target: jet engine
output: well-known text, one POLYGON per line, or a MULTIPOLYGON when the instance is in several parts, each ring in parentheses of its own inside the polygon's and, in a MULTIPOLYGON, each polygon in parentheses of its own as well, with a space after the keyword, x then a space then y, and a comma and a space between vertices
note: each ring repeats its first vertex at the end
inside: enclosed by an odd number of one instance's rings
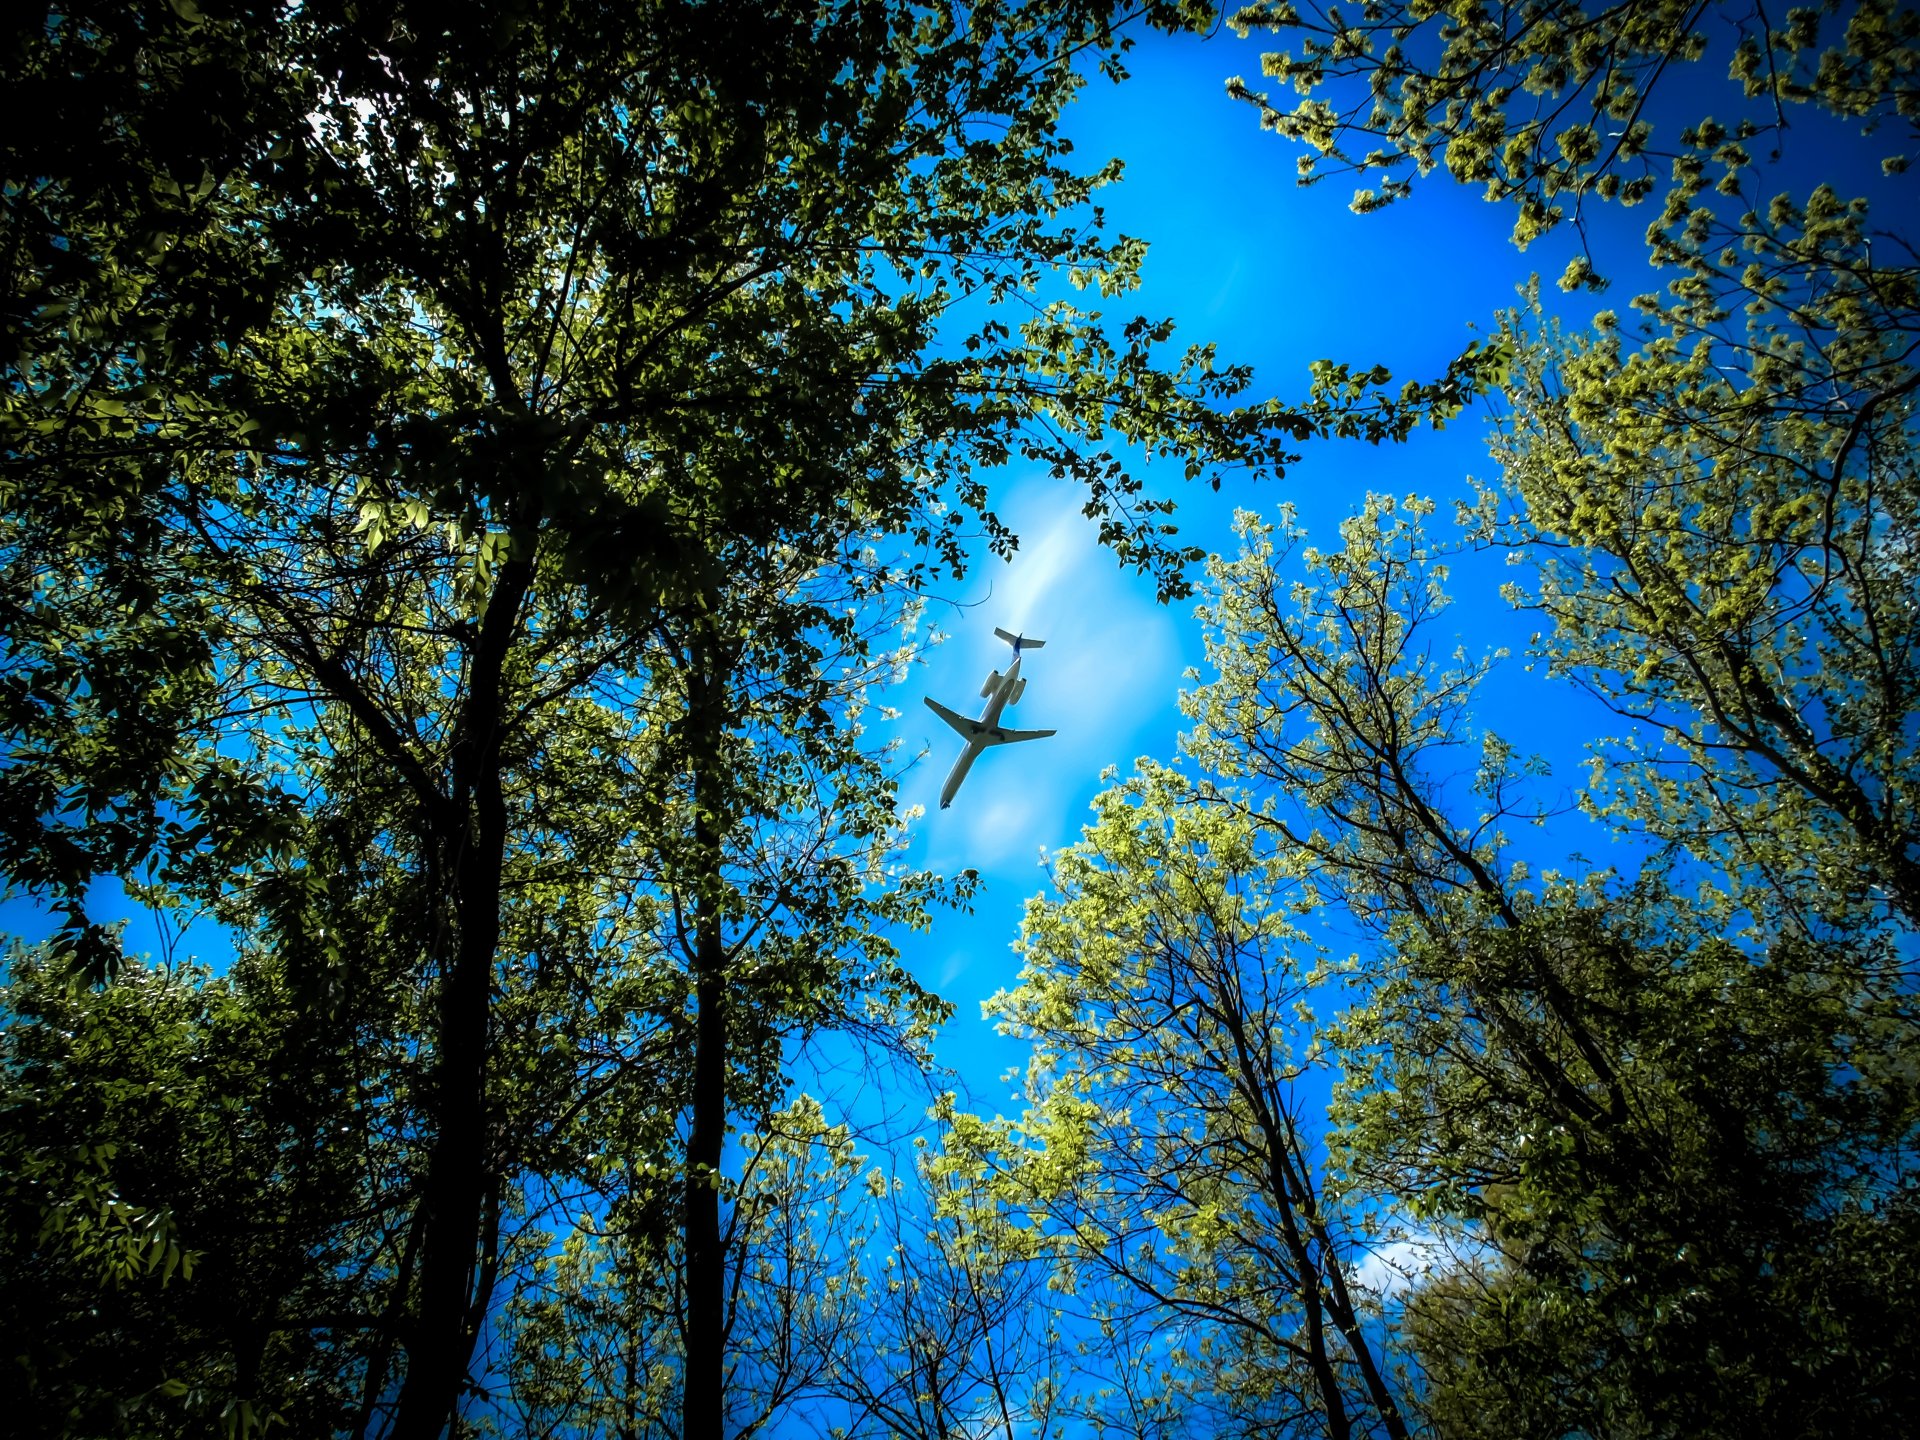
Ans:
POLYGON ((1000 673, 996 670, 992 671, 983 683, 980 693, 981 699, 991 698, 1001 679, 1000 673))
POLYGON ((1026 677, 1021 677, 1016 683, 1008 697, 1008 704, 1017 704, 1028 683, 1026 677))

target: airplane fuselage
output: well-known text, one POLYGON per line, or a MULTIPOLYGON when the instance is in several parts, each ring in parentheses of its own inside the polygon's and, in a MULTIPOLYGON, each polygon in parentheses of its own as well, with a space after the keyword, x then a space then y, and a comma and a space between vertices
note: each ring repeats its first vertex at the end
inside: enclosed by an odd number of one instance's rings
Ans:
MULTIPOLYGON (((997 682, 990 681, 985 707, 979 718, 979 724, 989 730, 999 725, 1001 717, 1010 697, 1017 689, 1022 658, 1016 650, 1014 660, 1005 673, 999 676, 997 682)), ((996 741, 986 735, 980 735, 968 741, 947 776, 940 796, 940 808, 947 809, 980 753, 996 741)))
POLYGON ((940 808, 948 808, 982 750, 990 747, 1048 738, 1058 732, 1052 729, 1013 729, 1002 726, 1001 717, 1006 705, 1019 703, 1026 684, 1021 677, 1022 649, 1040 649, 1046 641, 1032 640, 996 627, 995 635, 1013 646, 1013 659, 1006 672, 991 671, 979 692, 986 703, 979 719, 971 719, 926 696, 923 703, 950 728, 963 737, 966 744, 947 777, 941 793, 940 808))

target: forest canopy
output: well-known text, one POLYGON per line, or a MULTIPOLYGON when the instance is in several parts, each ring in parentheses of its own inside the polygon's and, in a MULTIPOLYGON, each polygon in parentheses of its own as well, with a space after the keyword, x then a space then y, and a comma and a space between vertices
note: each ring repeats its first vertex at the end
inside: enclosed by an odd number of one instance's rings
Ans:
POLYGON ((1906 208, 1851 193, 1861 157, 1896 178, 1920 136, 1920 12, 1895 4, 1268 4, 766 0, 352 5, 170 2, 46 7, 9 24, 0 227, 7 281, 0 432, 0 859, 9 912, 39 925, 6 953, 0 1020, 0 1406, 23 1436, 1132 1437, 1897 1435, 1911 1423, 1920 1321, 1920 1073, 1912 938, 1920 922, 1920 265, 1906 208), (895 712, 944 586, 1019 549, 1002 500, 1028 480, 1069 491, 1092 537, 1161 604, 1199 601, 1179 747, 1112 773, 1017 930, 1019 974, 986 1008, 1025 1056, 1011 1115, 984 1111, 941 1058, 957 1020, 917 948, 981 902, 981 875, 917 864, 895 712), (1149 250, 1103 212, 1125 160, 1083 162, 1067 133, 1073 102, 1151 45, 1214 55, 1222 22, 1266 51, 1259 82, 1219 72, 1223 104, 1273 136, 1263 186, 1353 173, 1370 226, 1425 187, 1459 184, 1510 213, 1520 300, 1429 374, 1395 378, 1364 331, 1303 375, 1267 376, 1172 319, 1130 313, 1149 250), (1490 470, 1349 493, 1337 536, 1307 532, 1288 488, 1354 446, 1396 447, 1448 423, 1484 425, 1490 470), (1602 721, 1574 778, 1523 752, 1511 695, 1602 721), (111 895, 227 937, 217 964, 131 952, 111 895), (1459 638, 1460 595, 1493 587, 1533 633, 1524 655, 1459 638), (884 1135, 820 1073, 824 1054, 910 1104, 911 1131, 884 1135), (1219 491, 1235 504, 1233 544, 1209 556, 1182 523, 1219 491), (1795 124, 1830 138, 1833 174, 1782 159, 1795 124), (1555 291, 1519 252, 1573 238, 1555 291))

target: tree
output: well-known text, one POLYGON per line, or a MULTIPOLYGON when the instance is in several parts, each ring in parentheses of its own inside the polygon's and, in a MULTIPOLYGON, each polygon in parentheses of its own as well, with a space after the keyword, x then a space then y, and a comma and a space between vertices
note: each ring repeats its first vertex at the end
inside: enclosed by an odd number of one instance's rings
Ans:
POLYGON ((1604 872, 1577 883, 1517 862, 1506 824, 1551 818, 1525 795, 1529 771, 1499 739, 1468 727, 1473 692, 1491 661, 1438 661, 1427 638, 1444 604, 1443 567, 1422 536, 1423 505, 1375 499, 1344 527, 1340 552, 1306 554, 1310 580, 1286 584, 1273 531, 1249 519, 1243 555, 1215 566, 1209 652, 1219 675, 1192 698, 1195 751, 1215 777, 1197 799, 1245 813, 1381 939, 1381 968, 1339 1032, 1345 1067, 1335 1110, 1340 1171, 1400 1212, 1478 1239, 1479 1257, 1414 1292, 1407 1323, 1427 1372, 1422 1407, 1445 1433, 1731 1434, 1777 1426, 1809 1433, 1895 1426, 1902 1406, 1894 1348, 1913 1323, 1912 1295, 1882 1282, 1884 1258, 1911 1243, 1914 1093, 1905 1077, 1915 1033, 1901 965, 1889 937, 1767 933, 1751 947, 1734 942, 1714 915, 1678 904, 1657 867, 1630 884, 1604 872), (1448 754, 1478 738, 1481 759, 1468 801, 1448 754), (1471 826, 1452 818, 1466 802, 1481 812, 1471 826))
MULTIPOLYGON (((712 570, 741 578, 660 619, 655 725, 664 728, 662 805, 651 829, 664 898, 659 951, 681 971, 677 1016, 683 1026, 685 1139, 681 1157, 683 1257, 678 1297, 687 1433, 721 1429, 726 1416, 739 1324, 740 1273, 750 1262, 732 1250, 767 1222, 754 1211, 765 1201, 724 1176, 724 1143, 737 1117, 783 1133, 794 1120, 785 1108, 789 1048, 824 1029, 883 1044, 910 1061, 925 1063, 925 1040, 950 1011, 901 967, 891 933, 927 925, 931 906, 970 894, 968 880, 950 890, 926 875, 896 875, 890 861, 902 831, 885 753, 866 749, 860 722, 871 684, 903 664, 904 652, 872 653, 859 623, 884 623, 888 567, 863 576, 853 569, 870 535, 825 533, 827 552, 746 545, 708 530, 712 570)), ((766 1418, 735 1415, 727 1428, 735 1433, 766 1418)))
MULTIPOLYGON (((1721 168, 1720 190, 1736 195, 1755 140, 1786 144, 1790 105, 1807 104, 1873 133, 1879 126, 1910 133, 1917 118, 1913 75, 1920 62, 1920 17, 1888 0, 1798 7, 1776 20, 1763 6, 1701 5, 1645 0, 1586 7, 1571 0, 1536 0, 1517 6, 1366 5, 1359 12, 1279 0, 1243 7, 1232 22, 1243 34, 1257 27, 1279 32, 1298 47, 1262 56, 1263 72, 1301 95, 1292 104, 1277 104, 1236 77, 1228 88, 1260 109, 1264 126, 1312 147, 1298 162, 1303 184, 1343 172, 1379 177, 1379 188, 1357 191, 1353 208, 1370 211, 1409 195, 1414 179, 1443 167, 1457 181, 1483 185, 1488 199, 1516 205, 1514 241, 1522 247, 1569 218, 1582 232, 1589 198, 1632 206, 1653 197, 1661 182, 1654 162, 1668 161, 1672 181, 1656 231, 1691 222, 1711 165, 1721 168), (1678 85, 1686 67, 1723 57, 1745 114, 1729 128, 1705 116, 1674 138, 1654 124, 1656 92, 1678 85)), ((1602 285, 1587 254, 1570 264, 1562 284, 1602 285)), ((1907 159, 1890 150, 1884 163, 1889 173, 1903 172, 1907 159)))
POLYGON ((1649 885, 1625 896, 1550 889, 1529 918, 1524 938, 1485 934, 1462 961, 1436 963, 1415 946, 1401 952, 1412 981, 1355 1022, 1355 1037, 1393 1055, 1352 1089, 1352 1150, 1375 1176, 1393 1172, 1440 1215, 1478 1220, 1482 1251, 1411 1293, 1406 1331, 1428 1377, 1428 1412, 1445 1435, 1601 1433, 1725 1436, 1784 1429, 1805 1434, 1899 1434, 1911 1398, 1899 1355, 1915 1331, 1913 1294, 1884 1267, 1914 1245, 1912 1092, 1896 1075, 1911 1047, 1911 1006, 1893 996, 1884 951, 1781 940, 1757 955, 1700 930, 1682 906, 1649 885), (1472 1012, 1437 1003, 1438 987, 1464 971, 1486 986, 1526 943, 1555 954, 1628 1105, 1624 1118, 1569 1119, 1543 1092, 1460 1044, 1472 1012), (1863 1079, 1836 1078, 1836 1067, 1858 1059, 1863 1079))
POLYGON ((0 1319, 9 1423, 19 1434, 253 1434, 275 1423, 316 1433, 344 1426, 354 1398, 338 1364, 322 1360, 322 1337, 357 1352, 367 1337, 353 1319, 365 1304, 359 1263, 388 1222, 382 1190, 368 1181, 390 1163, 392 1137, 383 1131, 378 1075, 356 1043, 354 1017, 337 1012, 324 1022, 295 1003, 284 974, 262 959, 241 959, 227 976, 129 963, 117 985, 101 991, 72 987, 48 957, 17 950, 8 958, 7 1025, 0 1033, 0 1150, 7 1176, 0 1231, 7 1282, 0 1319))
MULTIPOLYGON (((1139 320, 1117 331, 1066 302, 935 341, 942 318, 1020 298, 1051 271, 1124 292, 1141 253, 1073 216, 1107 172, 1074 173, 1053 126, 1089 58, 1120 51, 1109 7, 1046 3, 946 11, 758 5, 734 28, 701 7, 577 4, 444 17, 428 6, 179 7, 153 17, 60 10, 14 37, 43 120, 8 137, 9 362, 3 476, 10 649, 7 874, 67 913, 62 949, 98 980, 116 959, 84 907, 93 877, 141 873, 237 920, 267 916, 311 1004, 358 984, 342 931, 366 938, 403 1066, 406 1223, 374 1269, 389 1289, 360 1371, 360 1428, 438 1434, 471 1385, 521 1171, 567 1174, 585 1108, 559 1097, 584 1066, 593 1102, 646 1076, 653 1027, 616 1018, 665 1014, 633 916, 609 921, 586 861, 631 832, 617 817, 645 788, 596 777, 602 741, 654 745, 604 712, 651 682, 645 655, 661 616, 687 617, 724 589, 729 555, 832 549, 821 536, 893 533, 919 549, 901 584, 956 565, 969 513, 1005 548, 976 469, 1017 456, 1083 483, 1104 538, 1171 592, 1186 558, 1108 437, 1208 467, 1274 462, 1310 422, 1276 406, 1226 411, 1247 380, 1200 348, 1163 366, 1168 327, 1139 320), (205 125, 178 132, 166 120, 201 89, 219 95, 205 125), (112 138, 104 159, 65 144, 89 125, 112 138), (553 1032, 577 1046, 566 1065, 542 1056, 553 1032)), ((726 898, 712 862, 727 810, 696 797, 692 893, 708 929, 726 898)), ((680 753, 710 767, 728 707, 712 695, 680 753)), ((708 686, 728 679, 721 652, 687 646, 708 686)), ((705 1370, 695 1430, 713 1433, 715 1371, 705 1370)), ((694 1164, 712 1167, 716 1109, 706 1104, 694 1164)), ((703 1096, 725 1070, 711 1046, 693 1061, 703 1096)))
POLYGON ((1114 1277, 1175 1331, 1190 1383, 1226 1427, 1255 1433, 1409 1434, 1405 1403, 1374 1333, 1374 1304, 1351 1277, 1368 1244, 1366 1212, 1343 1205, 1308 1110, 1326 1042, 1307 1004, 1330 974, 1290 917, 1312 907, 1310 893, 1246 820, 1225 809, 1192 807, 1178 774, 1149 766, 1102 796, 1081 843, 1055 858, 1056 900, 1031 902, 1023 931, 1021 984, 988 1004, 1005 1029, 1035 1042, 1024 1086, 1030 1109, 1016 1126, 964 1122, 955 1138, 991 1169, 990 1192, 1016 1212, 1029 1211, 1068 1266, 1114 1277))
MULTIPOLYGON (((630 1437, 681 1434, 686 1280, 678 1176, 671 1166, 649 1166, 649 1173, 627 1173, 611 1205, 575 1218, 556 1248, 551 1231, 533 1236, 535 1282, 518 1287, 507 1308, 504 1330, 506 1403, 522 1433, 630 1437)), ((722 1181, 728 1223, 721 1232, 727 1272, 723 1296, 729 1433, 750 1435, 778 1425, 818 1388, 857 1325, 861 1288, 857 1266, 868 1221, 857 1156, 847 1127, 828 1124, 819 1102, 803 1095, 740 1137, 739 1170, 722 1181)))
POLYGON ((823 1391, 847 1410, 847 1433, 883 1435, 902 1440, 946 1440, 971 1433, 1052 1435, 1071 1403, 1072 1355, 1050 1259, 1008 1226, 1000 1209, 966 1182, 944 1151, 916 1136, 910 1180, 875 1167, 868 1178, 874 1218, 858 1257, 861 1292, 823 1391))

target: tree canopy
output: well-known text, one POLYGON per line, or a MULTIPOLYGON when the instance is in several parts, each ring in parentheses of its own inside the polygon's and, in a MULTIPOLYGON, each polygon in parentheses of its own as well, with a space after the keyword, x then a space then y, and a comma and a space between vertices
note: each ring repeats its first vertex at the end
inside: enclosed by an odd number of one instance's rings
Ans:
POLYGON ((1521 246, 1578 228, 1559 301, 1537 284, 1439 375, 1399 385, 1357 345, 1270 400, 1248 367, 1125 307, 1146 254, 1096 203, 1122 167, 1075 160, 1066 107, 1141 42, 1198 45, 1212 6, 1055 0, 395 5, 172 3, 49 7, 10 23, 0 242, 7 278, 0 434, 0 873, 52 931, 7 953, 0 1049, 0 1397, 27 1435, 730 1436, 765 1434, 1252 1436, 1902 1434, 1920 1319, 1914 982, 1918 263, 1908 237, 1830 182, 1771 192, 1773 153, 1798 114, 1864 134, 1892 175, 1919 120, 1920 20, 1897 4, 1251 7, 1283 100, 1228 82, 1301 155, 1300 176, 1371 175, 1362 213, 1448 175, 1513 208, 1521 246), (887 700, 923 647, 929 595, 1019 540, 997 512, 1016 471, 1067 486, 1097 539, 1163 603, 1197 594, 1203 643, 1179 751, 1111 777, 1079 842, 1054 855, 989 1018, 1030 1050, 1011 1118, 944 1094, 937 1035, 954 1014, 912 959, 913 936, 976 902, 980 877, 916 869, 887 700), (1321 442, 1394 442, 1484 402, 1494 474, 1358 496, 1332 542, 1263 490, 1321 442), (1571 792, 1511 740, 1489 699, 1514 662, 1448 632, 1493 557, 1533 625, 1525 693, 1585 696, 1616 724, 1571 792), (891 1152, 806 1067, 816 1043, 856 1057, 928 1119, 891 1152), (130 955, 101 903, 115 888, 162 915, 211 921, 232 949, 217 966, 130 955), (1595 206, 1647 204, 1656 288, 1616 310, 1574 310, 1620 279, 1587 227, 1595 206), (1244 502, 1234 554, 1203 556, 1146 464, 1244 502), (1678 112, 1677 79, 1725 61, 1727 119, 1678 112))

